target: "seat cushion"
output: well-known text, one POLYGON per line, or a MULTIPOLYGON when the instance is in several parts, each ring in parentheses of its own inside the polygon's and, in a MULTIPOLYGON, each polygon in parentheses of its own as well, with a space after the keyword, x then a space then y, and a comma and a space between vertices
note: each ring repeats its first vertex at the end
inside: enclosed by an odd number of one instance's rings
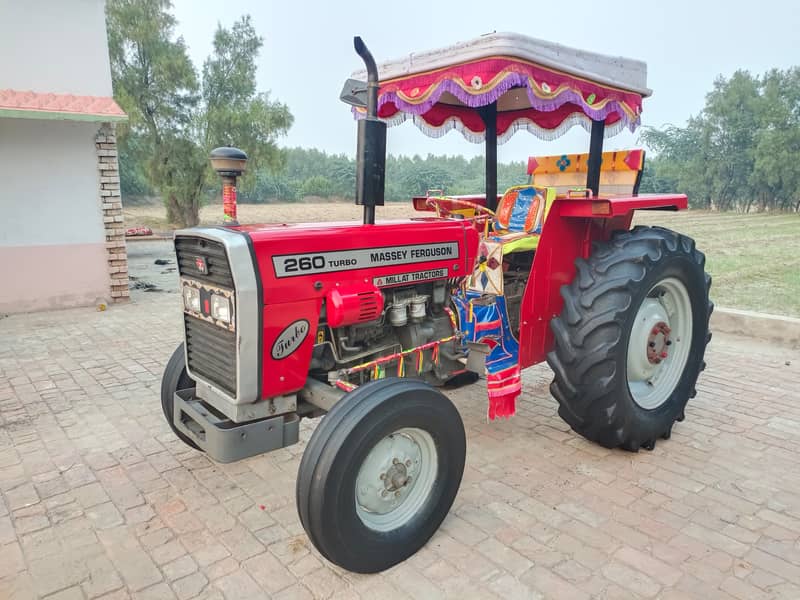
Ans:
POLYGON ((535 234, 522 235, 518 236, 514 234, 509 234, 506 236, 498 236, 493 238, 494 241, 501 242, 503 245, 503 254, 506 255, 515 252, 520 252, 534 250, 538 247, 540 236, 535 234))
POLYGON ((540 231, 542 214, 545 202, 540 190, 532 186, 517 186, 509 189, 504 195, 497 209, 493 227, 497 233, 509 232, 532 233, 540 231))

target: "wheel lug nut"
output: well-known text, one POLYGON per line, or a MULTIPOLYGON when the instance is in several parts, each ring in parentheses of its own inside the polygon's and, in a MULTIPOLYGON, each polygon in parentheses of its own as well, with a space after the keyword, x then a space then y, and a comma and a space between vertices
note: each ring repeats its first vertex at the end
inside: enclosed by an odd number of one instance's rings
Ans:
POLYGON ((388 494, 387 490, 383 490, 381 493, 382 498, 383 497, 386 497, 388 494))
POLYGON ((400 492, 399 490, 395 492, 395 497, 399 497, 400 496, 400 492))
POLYGON ((409 459, 410 460, 406 460, 405 464, 407 467, 411 467, 412 463, 413 462, 409 459))
POLYGON ((381 473, 380 475, 380 479, 383 480, 385 480, 387 476, 386 473, 381 473))
POLYGON ((393 458, 393 464, 395 464, 395 465, 399 463, 399 460, 397 458, 393 458))

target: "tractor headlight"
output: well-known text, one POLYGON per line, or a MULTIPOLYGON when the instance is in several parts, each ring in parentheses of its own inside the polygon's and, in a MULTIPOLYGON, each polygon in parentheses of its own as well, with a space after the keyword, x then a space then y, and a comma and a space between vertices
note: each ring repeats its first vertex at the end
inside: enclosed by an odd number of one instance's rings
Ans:
POLYGON ((188 310, 198 313, 201 312, 200 290, 191 286, 184 285, 183 290, 183 297, 184 307, 188 310))
POLYGON ((210 305, 212 318, 228 323, 231 323, 231 313, 230 300, 224 296, 213 294, 212 293, 210 305))

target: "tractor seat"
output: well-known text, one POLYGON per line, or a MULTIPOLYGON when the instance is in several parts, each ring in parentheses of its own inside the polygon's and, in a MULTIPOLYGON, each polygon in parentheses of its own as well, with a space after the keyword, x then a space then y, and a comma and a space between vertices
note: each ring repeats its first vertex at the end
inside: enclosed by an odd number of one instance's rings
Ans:
POLYGON ((492 226, 493 231, 488 234, 488 239, 503 244, 503 254, 519 251, 532 250, 537 247, 545 214, 555 196, 554 190, 547 188, 531 185, 523 185, 509 188, 500 200, 492 226))

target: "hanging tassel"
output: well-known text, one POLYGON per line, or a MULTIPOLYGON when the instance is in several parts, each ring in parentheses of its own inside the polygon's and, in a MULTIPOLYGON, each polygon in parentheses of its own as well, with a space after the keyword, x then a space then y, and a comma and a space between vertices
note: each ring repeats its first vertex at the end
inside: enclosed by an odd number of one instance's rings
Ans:
POLYGON ((503 417, 507 418, 515 414, 516 408, 516 397, 521 393, 521 378, 519 365, 514 365, 510 367, 494 373, 489 373, 487 379, 487 388, 489 400, 488 413, 488 419, 493 420, 497 417, 503 417))
POLYGON ((404 355, 401 353, 399 357, 398 366, 398 376, 400 377, 404 377, 405 373, 404 355))

